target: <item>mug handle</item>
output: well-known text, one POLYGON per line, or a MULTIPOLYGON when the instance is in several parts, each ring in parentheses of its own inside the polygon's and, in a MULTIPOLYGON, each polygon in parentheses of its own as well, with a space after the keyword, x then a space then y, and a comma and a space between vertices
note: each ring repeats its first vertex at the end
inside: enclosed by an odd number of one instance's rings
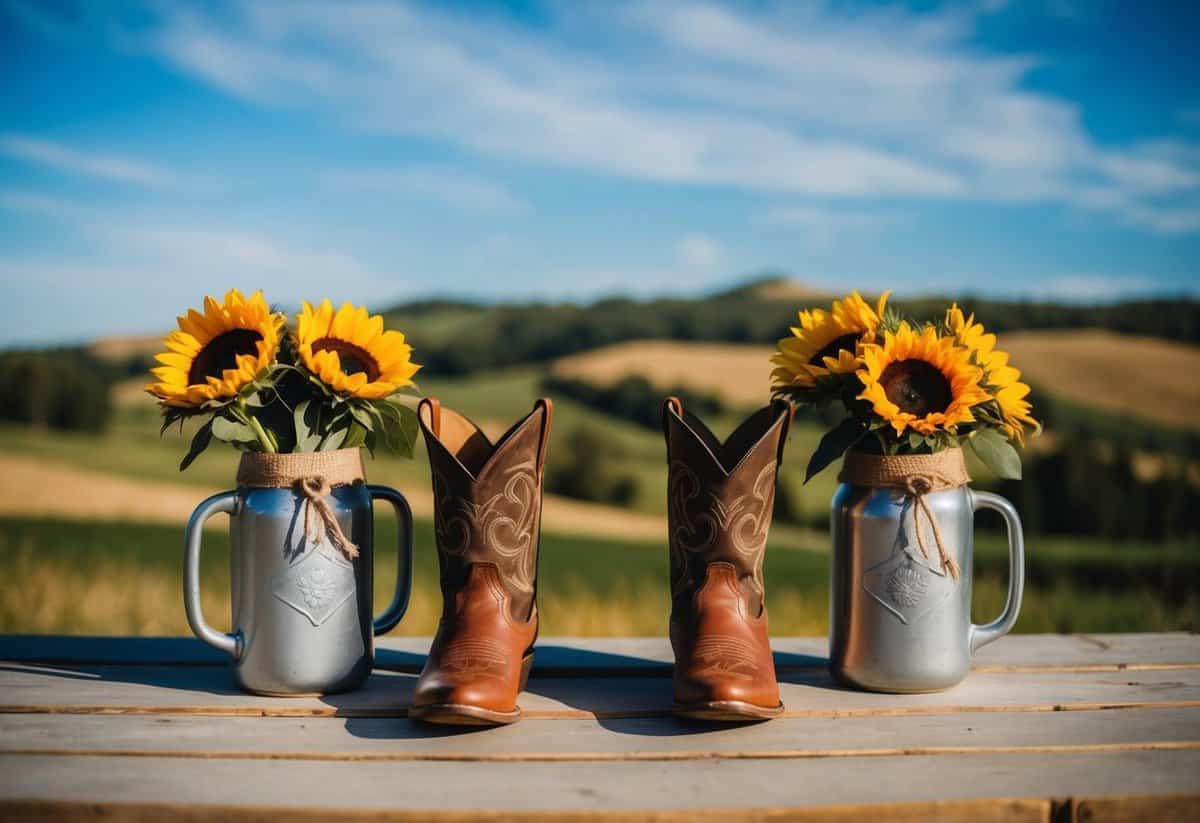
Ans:
POLYGON ((192 630, 200 640, 228 654, 235 662, 242 656, 243 640, 240 632, 228 634, 216 630, 205 621, 201 608, 200 585, 200 556, 202 532, 205 521, 218 512, 235 515, 240 506, 239 492, 229 491, 212 496, 201 502, 191 515, 185 532, 184 583, 184 602, 187 619, 192 630))
POLYGON ((969 649, 971 653, 1008 633, 1016 622, 1022 601, 1024 581, 1024 546, 1022 525, 1015 507, 1004 497, 990 492, 970 490, 973 512, 982 508, 991 509, 1001 514, 1006 524, 1009 550, 1009 586, 1004 610, 996 620, 981 626, 971 624, 969 636, 969 649))
POLYGON ((396 626, 405 614, 410 600, 413 568, 413 519, 410 507, 405 497, 398 491, 390 487, 380 485, 368 484, 367 489, 372 500, 383 499, 392 505, 397 516, 399 532, 397 580, 392 601, 380 616, 373 621, 373 631, 376 636, 384 634, 396 626))

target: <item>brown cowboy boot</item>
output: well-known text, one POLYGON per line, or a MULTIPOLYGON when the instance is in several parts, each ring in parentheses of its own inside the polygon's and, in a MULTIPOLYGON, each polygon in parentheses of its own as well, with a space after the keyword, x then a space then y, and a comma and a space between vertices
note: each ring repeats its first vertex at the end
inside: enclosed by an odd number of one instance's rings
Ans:
POLYGON ((493 445, 475 424, 429 397, 417 409, 431 464, 435 502, 435 532, 444 605, 443 614, 426 663, 418 680, 409 716, 429 722, 466 725, 507 724, 521 718, 516 696, 523 689, 531 667, 537 630, 536 577, 542 493, 542 475, 552 415, 551 401, 543 399, 493 445))
POLYGON ((677 714, 700 719, 742 721, 775 717, 783 712, 769 641, 762 572, 768 531, 772 516, 777 472, 791 415, 787 404, 778 402, 758 411, 741 424, 723 445, 698 418, 684 411, 679 399, 672 397, 665 401, 664 420, 669 466, 668 504, 672 604, 670 636, 675 656, 674 699, 677 714))

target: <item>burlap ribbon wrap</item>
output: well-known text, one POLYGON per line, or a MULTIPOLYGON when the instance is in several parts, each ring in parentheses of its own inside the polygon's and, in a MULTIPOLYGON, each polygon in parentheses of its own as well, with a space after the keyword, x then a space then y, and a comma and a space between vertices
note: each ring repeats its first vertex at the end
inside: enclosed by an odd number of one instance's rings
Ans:
POLYGON ((956 581, 961 573, 956 562, 947 552, 936 516, 924 498, 929 493, 956 488, 968 484, 970 480, 961 448, 951 448, 929 455, 874 455, 852 451, 845 455, 839 481, 853 485, 897 489, 912 498, 913 527, 922 556, 930 559, 921 522, 922 514, 929 524, 938 550, 940 567, 956 581))
POLYGON ((237 486, 251 488, 293 488, 304 500, 304 535, 311 542, 316 543, 326 538, 349 558, 356 558, 359 553, 357 546, 345 535, 327 499, 334 487, 364 481, 364 473, 360 449, 355 448, 326 452, 296 453, 279 454, 250 452, 242 454, 237 474, 237 486))

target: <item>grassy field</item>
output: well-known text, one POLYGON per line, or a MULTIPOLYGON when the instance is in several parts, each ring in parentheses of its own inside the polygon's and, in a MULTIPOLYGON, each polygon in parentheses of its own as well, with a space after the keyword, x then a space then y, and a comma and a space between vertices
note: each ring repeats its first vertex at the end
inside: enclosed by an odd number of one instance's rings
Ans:
MULTIPOLYGON (((45 632, 83 634, 189 634, 181 605, 182 529, 174 526, 0 518, 0 573, 7 583, 0 589, 0 632, 45 632)), ((1200 630, 1200 555, 1190 548, 1034 540, 1029 547, 1026 599, 1017 631, 1082 632, 1200 630)), ((602 635, 664 635, 668 609, 667 552, 662 544, 633 544, 545 535, 542 544, 539 599, 545 634, 602 635)), ((822 634, 827 630, 828 558, 823 552, 786 550, 771 544, 765 568, 772 633, 779 635, 822 634)), ((411 609, 397 633, 424 635, 433 632, 441 605, 429 522, 418 522, 415 585, 411 609)), ((981 534, 977 554, 974 616, 978 623, 996 616, 1005 595, 1006 552, 999 537, 981 534)), ((229 624, 227 553, 223 529, 205 535, 202 570, 205 613, 214 624, 229 624)), ((381 520, 377 540, 375 601, 381 606, 389 599, 395 560, 393 523, 381 520)))
MULTIPOLYGON (((1195 429, 1200 425, 1196 412, 1200 402, 1200 348, 1193 346, 1099 330, 1017 332, 1001 336, 1000 345, 1029 380, 1064 399, 1112 413, 1128 415, 1167 426, 1195 429), (1114 391, 1114 380, 1119 380, 1120 391, 1114 391)), ((663 390, 679 385, 719 393, 729 403, 741 408, 760 405, 766 397, 772 348, 767 346, 656 341, 639 341, 614 345, 559 360, 554 369, 564 376, 600 383, 611 383, 626 375, 640 375, 663 390)))

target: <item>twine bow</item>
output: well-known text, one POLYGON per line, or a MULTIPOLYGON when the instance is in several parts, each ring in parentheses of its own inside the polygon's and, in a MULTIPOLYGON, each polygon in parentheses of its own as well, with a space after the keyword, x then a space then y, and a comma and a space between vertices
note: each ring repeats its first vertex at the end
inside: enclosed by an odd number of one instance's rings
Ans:
POLYGON ((357 547, 344 533, 326 498, 332 492, 332 487, 323 475, 303 477, 295 481, 294 488, 305 499, 304 528, 305 537, 311 542, 317 543, 326 538, 350 559, 357 557, 359 552, 357 547))
POLYGON ((945 547, 937 518, 929 507, 925 499, 925 495, 938 488, 945 488, 949 485, 944 478, 921 475, 911 475, 905 479, 903 488, 913 501, 913 524, 920 552, 925 559, 930 558, 920 521, 920 515, 924 514, 932 530, 938 552, 941 569, 956 581, 960 575, 960 570, 956 562, 948 553, 945 547))
POLYGON ((927 561, 930 557, 921 521, 923 515, 933 533, 941 569, 956 581, 960 575, 960 568, 948 551, 936 516, 926 501, 928 493, 965 486, 969 481, 961 449, 945 449, 930 455, 877 456, 855 452, 847 453, 839 479, 847 483, 878 488, 893 488, 905 493, 912 501, 913 528, 921 554, 927 561))

